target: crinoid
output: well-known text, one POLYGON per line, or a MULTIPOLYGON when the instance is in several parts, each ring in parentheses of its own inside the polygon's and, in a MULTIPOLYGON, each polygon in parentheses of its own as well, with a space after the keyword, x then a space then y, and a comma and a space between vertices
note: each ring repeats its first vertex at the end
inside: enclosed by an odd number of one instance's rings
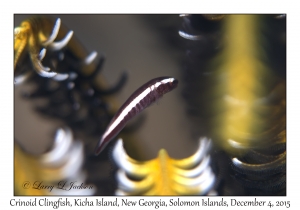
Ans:
POLYGON ((247 194, 262 194, 275 195, 285 187, 285 151, 280 154, 267 154, 265 149, 276 145, 278 141, 285 145, 286 117, 286 84, 285 27, 285 16, 267 15, 223 15, 218 17, 201 15, 184 15, 182 27, 178 34, 186 39, 186 61, 182 72, 184 79, 182 83, 184 87, 184 97, 187 103, 188 113, 193 121, 194 130, 201 135, 208 136, 220 150, 225 151, 232 160, 234 167, 234 174, 249 175, 242 183, 253 189, 256 185, 261 192, 247 190, 247 194), (244 155, 248 155, 260 149, 257 157, 260 161, 249 162, 244 159, 244 155), (269 176, 274 176, 279 182, 272 182, 269 176))
POLYGON ((147 161, 138 161, 129 157, 123 148, 123 144, 121 139, 118 140, 113 151, 113 158, 120 169, 117 172, 116 176, 118 184, 118 188, 116 192, 117 195, 205 195, 213 191, 215 180, 215 176, 210 166, 210 157, 208 153, 211 143, 208 139, 202 138, 199 142, 199 146, 196 152, 191 156, 184 159, 173 159, 169 157, 167 152, 163 149, 160 150, 157 158, 147 161))
MULTIPOLYGON (((27 56, 30 58, 33 68, 40 76, 47 77, 55 77, 57 78, 66 77, 66 75, 63 76, 53 71, 48 67, 45 67, 41 62, 44 58, 48 49, 52 51, 59 51, 67 45, 72 37, 73 31, 68 32, 62 40, 55 42, 55 40, 58 36, 61 23, 61 21, 58 17, 53 27, 52 21, 46 18, 36 17, 23 21, 20 26, 15 28, 14 33, 14 69, 22 68, 22 60, 27 56)), ((24 81, 31 73, 31 72, 26 71, 26 73, 20 75, 15 79, 16 83, 20 83, 24 81)))
POLYGON ((108 104, 107 97, 121 89, 127 80, 127 74, 123 73, 115 86, 111 87, 107 87, 103 78, 99 76, 104 60, 104 56, 99 57, 97 52, 88 53, 76 37, 72 36, 73 32, 67 32, 66 27, 62 26, 59 17, 55 23, 51 17, 34 17, 22 22, 20 27, 15 27, 15 71, 21 74, 15 74, 16 83, 19 84, 27 80, 28 83, 36 87, 33 91, 23 91, 23 95, 29 99, 35 99, 42 98, 46 100, 44 104, 36 106, 36 110, 41 113, 48 116, 61 119, 67 123, 73 130, 77 129, 84 130, 88 133, 98 135, 102 132, 101 127, 106 126, 113 112, 113 103, 108 104), (33 74, 32 68, 38 73, 39 74, 33 74), (55 39, 63 39, 57 43, 55 39), (41 61, 43 58, 43 65, 41 61))
POLYGON ((72 131, 68 128, 61 128, 57 130, 52 148, 43 154, 36 156, 27 153, 15 142, 15 156, 14 160, 15 178, 15 194, 18 195, 75 195, 93 195, 96 191, 96 187, 92 184, 87 185, 85 182, 87 178, 87 174, 83 169, 84 158, 83 143, 80 141, 74 141, 72 131), (85 188, 76 188, 75 186, 81 184, 88 187, 85 188))

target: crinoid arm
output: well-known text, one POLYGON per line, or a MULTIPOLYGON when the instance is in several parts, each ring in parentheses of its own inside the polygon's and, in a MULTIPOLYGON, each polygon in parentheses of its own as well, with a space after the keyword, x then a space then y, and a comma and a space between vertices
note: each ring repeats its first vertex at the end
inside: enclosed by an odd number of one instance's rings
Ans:
MULTIPOLYGON (((59 51, 67 45, 71 39, 73 35, 73 31, 69 31, 64 38, 59 41, 55 41, 57 38, 60 31, 61 21, 58 17, 51 30, 51 21, 46 18, 36 17, 23 21, 20 26, 15 28, 14 33, 14 37, 15 41, 14 46, 14 63, 15 75, 19 68, 22 67, 27 60, 23 58, 29 57, 34 71, 42 77, 51 78, 55 77, 59 73, 55 69, 45 66, 42 62, 47 56, 47 50, 52 51, 59 51), (48 38, 46 34, 50 34, 48 38)), ((26 80, 28 75, 27 73, 21 74, 15 76, 15 77, 22 76, 16 79, 17 84, 26 80)), ((62 75, 56 77, 61 81, 62 75)), ((31 68, 28 68, 27 71, 31 71, 31 68)))
POLYGON ((169 157, 167 151, 163 149, 160 150, 157 158, 147 161, 138 161, 129 157, 123 147, 122 139, 119 139, 116 144, 113 151, 113 158, 119 167, 120 168, 116 174, 116 178, 118 182, 118 188, 115 193, 118 195, 207 195, 213 190, 216 178, 210 166, 210 157, 208 154, 211 142, 206 138, 200 138, 199 145, 195 154, 184 159, 173 159, 169 157))

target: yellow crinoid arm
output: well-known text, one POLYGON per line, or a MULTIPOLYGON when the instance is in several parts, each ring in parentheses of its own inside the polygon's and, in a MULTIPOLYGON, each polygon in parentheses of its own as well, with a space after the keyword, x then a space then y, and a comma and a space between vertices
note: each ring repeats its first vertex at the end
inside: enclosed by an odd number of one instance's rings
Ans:
POLYGON ((14 177, 15 195, 91 195, 95 193, 95 185, 90 188, 82 189, 64 190, 58 187, 61 181, 68 183, 75 181, 84 183, 86 178, 86 174, 82 169, 83 162, 84 158, 83 145, 82 141, 74 141, 71 130, 66 128, 64 129, 58 129, 52 148, 47 152, 40 155, 32 155, 22 150, 20 146, 16 143, 14 148, 15 152, 14 165, 14 177))
POLYGON ((160 150, 157 158, 147 161, 140 161, 134 160, 127 155, 123 147, 122 140, 118 140, 113 151, 113 157, 117 164, 120 168, 116 176, 118 183, 118 189, 116 192, 117 195, 206 195, 213 187, 215 179, 215 176, 211 169, 209 164, 210 160, 207 154, 211 143, 205 138, 200 140, 199 147, 195 153, 195 154, 187 158, 181 160, 177 160, 170 157, 165 149, 160 150))
POLYGON ((34 186, 33 186, 35 182, 39 182, 41 177, 39 175, 38 163, 36 159, 34 157, 27 154, 23 151, 21 149, 18 144, 15 144, 14 149, 14 187, 15 191, 14 194, 17 195, 29 195, 33 196, 38 195, 48 195, 48 191, 42 189, 40 190, 34 189, 34 186))
POLYGON ((284 125, 285 114, 279 113, 285 111, 285 107, 284 103, 274 104, 269 103, 273 100, 272 90, 275 86, 275 95, 281 97, 285 100, 285 94, 280 92, 285 92, 285 87, 278 77, 272 71, 266 63, 266 52, 262 45, 263 41, 263 35, 261 21, 262 16, 258 15, 225 15, 222 29, 223 35, 223 48, 219 55, 212 60, 211 64, 220 77, 213 91, 217 92, 221 97, 215 102, 221 112, 212 119, 214 137, 213 139, 218 141, 217 144, 230 153, 235 153, 255 147, 259 147, 275 138, 278 128, 275 122, 284 125))
POLYGON ((24 51, 28 41, 28 36, 29 30, 25 27, 16 27, 14 31, 14 71, 21 55, 24 51))
MULTIPOLYGON (((51 78, 57 75, 57 73, 49 70, 51 68, 43 66, 42 61, 43 60, 47 50, 58 51, 67 46, 67 45, 72 37, 73 33, 71 30, 61 41, 55 41, 59 33, 60 25, 61 22, 59 17, 55 23, 51 18, 43 17, 36 17, 23 21, 20 26, 15 28, 14 59, 14 69, 16 74, 23 77, 26 75, 19 75, 17 72, 16 68, 20 67, 22 71, 23 62, 23 58, 28 55, 33 65, 33 69, 41 76, 51 78)), ((22 81, 26 79, 24 78, 17 80, 22 81)), ((32 71, 29 68, 28 71, 32 71)))

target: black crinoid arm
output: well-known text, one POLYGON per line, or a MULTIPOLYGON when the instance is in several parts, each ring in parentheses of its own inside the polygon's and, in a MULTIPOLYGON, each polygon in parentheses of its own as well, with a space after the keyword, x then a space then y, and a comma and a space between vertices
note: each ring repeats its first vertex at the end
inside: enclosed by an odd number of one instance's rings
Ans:
MULTIPOLYGON (((23 98, 27 99, 33 106, 35 111, 41 116, 52 119, 49 123, 58 123, 68 127, 76 139, 81 139, 83 156, 82 158, 84 171, 88 173, 87 182, 97 185, 97 195, 111 195, 114 191, 114 180, 108 158, 108 150, 100 157, 94 158, 93 153, 94 139, 99 137, 104 131, 114 114, 116 105, 112 96, 123 88, 127 80, 127 74, 125 72, 115 78, 116 83, 110 87, 106 84, 104 77, 101 73, 105 59, 104 55, 99 54, 95 51, 89 53, 86 49, 76 37, 76 32, 73 32, 62 25, 63 19, 46 16, 39 16, 30 18, 22 22, 20 27, 17 27, 15 31, 15 61, 14 78, 15 86, 19 86, 23 98)), ((45 132, 45 139, 47 135, 45 132)))
MULTIPOLYGON (((22 68, 25 73, 20 77, 16 76, 20 82, 26 81, 35 88, 29 91, 23 91, 23 96, 28 99, 44 99, 44 103, 35 107, 36 111, 46 116, 62 120, 73 130, 80 130, 86 134, 96 135, 100 135, 112 117, 113 112, 109 103, 106 98, 120 90, 126 82, 128 76, 125 72, 115 80, 118 80, 114 86, 110 87, 106 87, 103 79, 101 76, 101 72, 105 57, 99 54, 95 51, 88 53, 74 34, 62 48, 56 49, 46 46, 44 49, 48 52, 44 53, 40 62, 54 73, 54 76, 48 77, 33 72, 34 67, 29 57, 25 55, 23 60, 17 62, 17 69, 22 68), (27 77, 26 75, 32 73, 27 77)), ((58 22, 49 17, 31 18, 31 23, 41 22, 41 24, 36 24, 36 28, 43 27, 48 23, 50 29, 54 30, 58 22)), ((68 34, 69 30, 64 26, 60 26, 55 38, 60 39, 68 34)))

